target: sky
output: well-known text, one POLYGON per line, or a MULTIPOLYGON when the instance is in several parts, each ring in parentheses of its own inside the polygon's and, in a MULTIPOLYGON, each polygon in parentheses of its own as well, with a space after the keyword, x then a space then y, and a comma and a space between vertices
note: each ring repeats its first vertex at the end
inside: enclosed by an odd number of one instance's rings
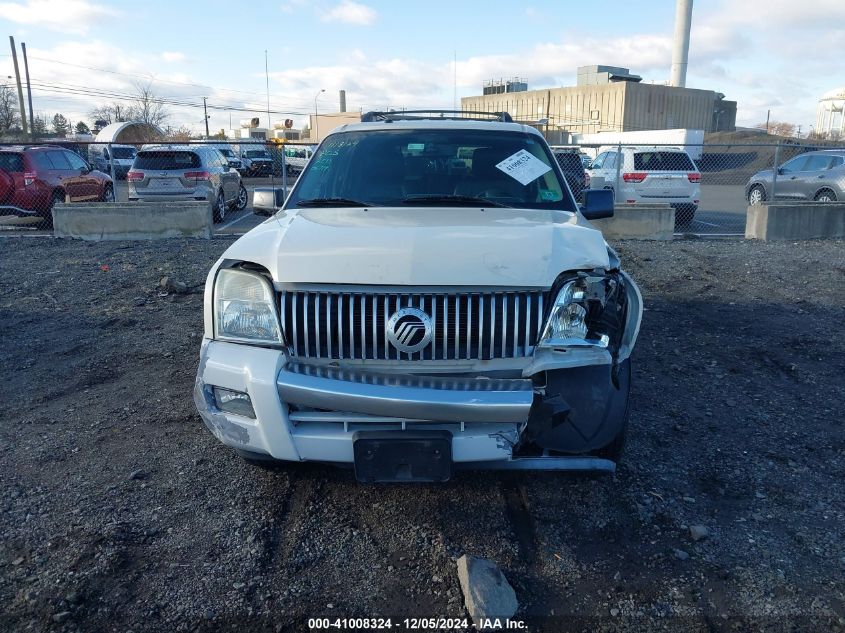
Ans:
MULTIPOLYGON (((676 0, 604 0, 601 4, 547 0, 510 1, 312 0, 169 2, 149 0, 139 3, 87 0, 0 0, 0 33, 26 43, 35 112, 51 119, 55 112, 91 124, 89 110, 116 95, 132 94, 137 84, 150 84, 154 93, 177 104, 168 106, 171 125, 203 130, 202 100, 207 97, 212 133, 255 115, 267 122, 267 80, 272 122, 293 118, 299 128, 316 109, 321 113, 338 111, 339 89, 347 90, 347 110, 434 107, 451 109, 460 97, 480 94, 483 81, 519 76, 533 89, 575 85, 577 66, 599 64, 627 67, 646 81, 664 82, 669 78, 676 0)), ((845 45, 845 0, 694 0, 687 87, 719 91, 738 103, 737 125, 752 126, 770 118, 800 125, 804 134, 815 121, 817 101, 826 92, 845 87, 845 65, 840 62, 845 45)), ((0 49, 0 82, 13 83, 11 49, 5 39, 0 49)))

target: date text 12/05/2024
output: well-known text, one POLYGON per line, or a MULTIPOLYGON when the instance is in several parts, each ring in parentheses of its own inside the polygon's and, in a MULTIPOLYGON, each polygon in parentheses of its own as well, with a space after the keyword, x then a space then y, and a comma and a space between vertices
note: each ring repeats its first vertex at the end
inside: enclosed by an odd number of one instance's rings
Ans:
MULTIPOLYGON (((465 630, 471 626, 468 618, 404 618, 400 619, 386 618, 347 618, 341 617, 327 618, 309 618, 307 624, 310 631, 330 630, 335 631, 390 630, 424 631, 465 630)), ((480 630, 528 630, 525 621, 513 619, 491 617, 493 618, 481 618, 473 624, 480 630)))

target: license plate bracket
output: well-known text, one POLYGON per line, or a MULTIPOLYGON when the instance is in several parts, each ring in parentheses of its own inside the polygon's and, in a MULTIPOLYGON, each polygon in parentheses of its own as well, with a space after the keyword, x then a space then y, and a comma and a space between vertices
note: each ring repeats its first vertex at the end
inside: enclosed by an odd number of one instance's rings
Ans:
POLYGON ((353 447, 355 475, 359 481, 369 483, 405 482, 445 482, 450 478, 452 463, 452 433, 444 430, 433 430, 429 431, 397 431, 391 432, 369 431, 358 431, 353 434, 353 447))

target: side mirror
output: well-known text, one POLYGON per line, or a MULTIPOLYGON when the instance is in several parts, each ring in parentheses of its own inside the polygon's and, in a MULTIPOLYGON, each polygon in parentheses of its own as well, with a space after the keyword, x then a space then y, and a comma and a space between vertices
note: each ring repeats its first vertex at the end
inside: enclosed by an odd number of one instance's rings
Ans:
POLYGON ((784 170, 782 167, 778 167, 780 168, 777 168, 777 173, 778 175, 782 175, 784 174, 784 170))
POLYGON ((581 213, 586 219, 590 220, 613 217, 614 213, 614 191, 607 189, 588 189, 583 192, 584 203, 581 207, 581 213))

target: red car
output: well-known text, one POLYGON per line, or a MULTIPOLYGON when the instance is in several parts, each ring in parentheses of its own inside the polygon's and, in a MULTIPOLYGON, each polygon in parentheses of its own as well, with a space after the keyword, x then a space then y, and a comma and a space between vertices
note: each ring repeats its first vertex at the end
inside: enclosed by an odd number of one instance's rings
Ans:
POLYGON ((41 217, 39 225, 47 228, 52 226, 52 207, 56 202, 99 201, 114 202, 114 184, 109 176, 92 168, 82 157, 71 151, 57 146, 20 146, 0 148, 0 215, 15 215, 21 217, 41 217))

